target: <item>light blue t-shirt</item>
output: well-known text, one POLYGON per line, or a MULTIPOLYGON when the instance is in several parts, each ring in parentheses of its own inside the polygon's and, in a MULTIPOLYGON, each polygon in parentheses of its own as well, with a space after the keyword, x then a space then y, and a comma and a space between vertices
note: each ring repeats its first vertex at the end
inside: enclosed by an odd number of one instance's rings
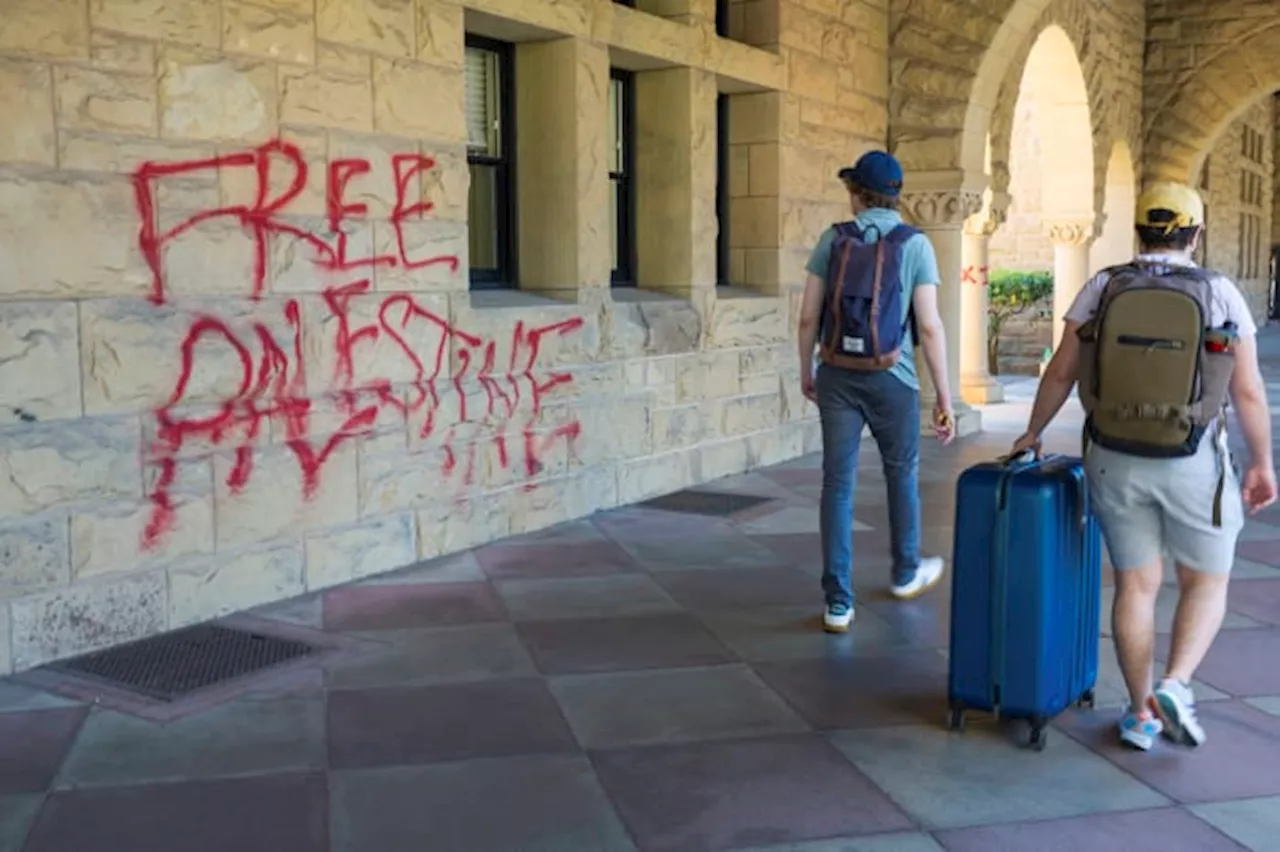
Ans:
MULTIPOLYGON (((935 286, 941 281, 933 245, 924 234, 917 234, 904 243, 901 270, 902 305, 903 311, 901 320, 905 323, 915 286, 935 286)), ((875 242, 903 221, 898 211, 874 207, 855 216, 855 223, 863 230, 868 242, 875 242)), ((911 337, 909 329, 903 343, 899 360, 888 372, 913 389, 920 390, 911 337)), ((808 272, 826 280, 832 246, 836 233, 833 226, 824 232, 813 251, 806 268, 808 272)))

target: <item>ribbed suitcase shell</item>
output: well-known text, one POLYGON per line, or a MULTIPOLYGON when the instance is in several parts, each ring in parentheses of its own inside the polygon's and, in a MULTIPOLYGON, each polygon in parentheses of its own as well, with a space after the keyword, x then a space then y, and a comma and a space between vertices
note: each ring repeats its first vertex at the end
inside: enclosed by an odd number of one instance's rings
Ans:
POLYGON ((1089 507, 1087 483, 1081 458, 1050 455, 1039 461, 979 464, 963 472, 958 483, 953 562, 949 687, 953 727, 963 726, 963 709, 993 710, 1004 716, 1032 721, 1031 745, 1043 748, 1043 725, 1077 701, 1091 703, 1097 678, 1101 581, 1101 539, 1098 525, 1089 507))

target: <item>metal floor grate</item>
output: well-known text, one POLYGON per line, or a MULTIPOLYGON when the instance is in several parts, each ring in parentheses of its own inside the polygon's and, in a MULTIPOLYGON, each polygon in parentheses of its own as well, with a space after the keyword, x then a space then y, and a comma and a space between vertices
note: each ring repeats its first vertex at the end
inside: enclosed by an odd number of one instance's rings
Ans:
POLYGON ((694 514, 723 517, 772 501, 772 498, 748 494, 687 489, 645 501, 639 504, 644 507, 677 513, 694 514))
POLYGON ((183 629, 51 664, 46 669, 100 682, 166 702, 176 701, 197 690, 213 686, 315 653, 318 649, 308 643, 241 629, 205 624, 183 629))

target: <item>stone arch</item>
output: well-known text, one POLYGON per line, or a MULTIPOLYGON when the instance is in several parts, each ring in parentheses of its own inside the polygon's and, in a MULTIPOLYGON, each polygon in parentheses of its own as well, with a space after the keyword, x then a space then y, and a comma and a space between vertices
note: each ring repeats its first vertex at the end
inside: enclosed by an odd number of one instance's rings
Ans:
POLYGON ((1158 96, 1148 93, 1149 110, 1144 133, 1144 181, 1173 180, 1195 184, 1202 166, 1215 141, 1230 123, 1263 97, 1280 89, 1280 22, 1260 19, 1241 29, 1242 36, 1218 46, 1193 68, 1185 72, 1158 96))
POLYGON ((1137 192, 1135 163, 1129 146, 1125 140, 1119 139, 1113 144, 1107 164, 1104 183, 1103 222, 1101 233, 1091 248, 1090 272, 1129 260, 1135 247, 1135 239, 1132 224, 1137 192))

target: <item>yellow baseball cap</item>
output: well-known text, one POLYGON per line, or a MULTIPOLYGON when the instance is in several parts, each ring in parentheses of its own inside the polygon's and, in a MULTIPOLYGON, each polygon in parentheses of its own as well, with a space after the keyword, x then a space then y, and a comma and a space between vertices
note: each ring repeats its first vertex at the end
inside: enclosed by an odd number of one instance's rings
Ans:
POLYGON ((1204 223, 1204 204, 1199 192, 1183 183, 1161 182, 1150 186, 1137 200, 1135 222, 1138 227, 1159 228, 1170 234, 1175 230, 1200 226, 1204 223), (1164 213, 1153 216, 1158 210, 1164 213))

